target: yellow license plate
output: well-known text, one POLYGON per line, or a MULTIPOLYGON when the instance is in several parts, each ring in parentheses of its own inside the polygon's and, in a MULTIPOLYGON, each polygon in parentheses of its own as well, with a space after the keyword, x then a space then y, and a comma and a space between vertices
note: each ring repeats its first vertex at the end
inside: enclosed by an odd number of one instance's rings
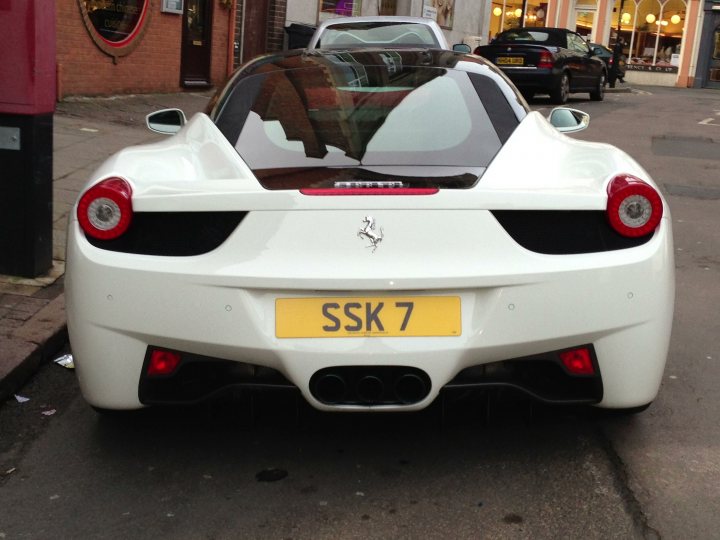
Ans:
POLYGON ((521 57, 497 57, 496 61, 496 65, 523 65, 525 60, 521 57))
POLYGON ((461 336, 461 304, 459 296, 409 296, 405 297, 336 297, 314 298, 276 298, 276 337, 281 338, 356 337, 398 337, 461 336))

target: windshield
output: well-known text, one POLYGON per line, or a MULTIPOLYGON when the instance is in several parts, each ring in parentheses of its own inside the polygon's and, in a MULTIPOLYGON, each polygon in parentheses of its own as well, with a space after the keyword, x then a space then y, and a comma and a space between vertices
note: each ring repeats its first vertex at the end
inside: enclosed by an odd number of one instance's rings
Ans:
POLYGON ((426 25, 414 23, 371 22, 373 23, 358 23, 340 24, 329 26, 321 35, 315 48, 344 48, 378 46, 388 46, 397 47, 420 46, 440 49, 440 45, 431 29, 426 25))

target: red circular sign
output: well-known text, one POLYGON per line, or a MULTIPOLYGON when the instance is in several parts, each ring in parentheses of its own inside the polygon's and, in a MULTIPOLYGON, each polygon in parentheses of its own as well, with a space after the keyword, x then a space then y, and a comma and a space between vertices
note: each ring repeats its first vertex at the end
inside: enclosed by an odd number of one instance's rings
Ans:
POLYGON ((112 56, 122 56, 132 51, 134 44, 142 34, 150 11, 150 0, 78 0, 85 23, 91 36, 98 47, 106 53, 112 56))

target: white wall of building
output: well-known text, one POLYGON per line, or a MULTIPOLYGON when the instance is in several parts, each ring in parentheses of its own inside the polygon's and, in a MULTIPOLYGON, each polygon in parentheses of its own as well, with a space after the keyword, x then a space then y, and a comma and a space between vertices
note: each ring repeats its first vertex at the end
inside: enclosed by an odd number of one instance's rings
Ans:
POLYGON ((317 16, 318 4, 317 0, 288 0, 286 12, 286 25, 293 23, 298 23, 302 24, 315 25, 317 21, 317 16))

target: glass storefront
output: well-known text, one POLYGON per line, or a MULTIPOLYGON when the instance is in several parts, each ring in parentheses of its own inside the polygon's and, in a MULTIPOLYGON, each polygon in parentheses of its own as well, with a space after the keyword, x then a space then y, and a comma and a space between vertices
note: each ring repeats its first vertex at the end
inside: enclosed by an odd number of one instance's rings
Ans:
POLYGON ((591 35, 596 14, 596 9, 595 5, 589 6, 578 6, 576 10, 575 31, 589 41, 591 39, 591 35))
POLYGON ((687 4, 685 0, 616 0, 611 23, 612 30, 611 47, 615 42, 618 27, 625 43, 624 52, 628 59, 628 65, 643 66, 674 67, 679 66, 679 55, 682 44, 687 4))
MULTIPOLYGON (((494 37, 502 31, 521 26, 520 22, 523 15, 523 2, 510 0, 502 1, 494 0, 491 9, 490 36, 494 37)), ((546 19, 547 9, 548 3, 537 0, 528 0, 524 18, 525 22, 523 26, 528 27, 537 27, 548 26, 546 19)))

